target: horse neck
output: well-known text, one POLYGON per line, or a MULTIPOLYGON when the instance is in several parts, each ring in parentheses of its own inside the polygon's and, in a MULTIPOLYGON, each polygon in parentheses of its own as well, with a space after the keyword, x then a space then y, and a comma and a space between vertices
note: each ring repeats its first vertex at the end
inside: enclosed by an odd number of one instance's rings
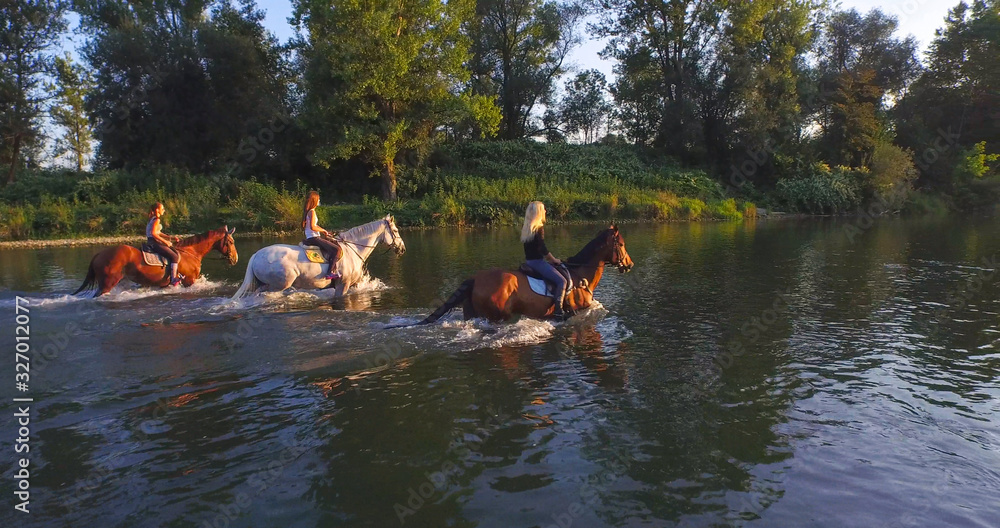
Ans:
POLYGON ((379 224, 373 232, 369 235, 356 238, 352 237, 351 238, 343 237, 349 242, 355 242, 359 245, 354 245, 354 248, 357 252, 363 261, 367 260, 371 254, 385 230, 384 222, 378 220, 379 224))
POLYGON ((197 257, 199 260, 212 250, 215 244, 221 237, 221 235, 210 231, 204 239, 196 243, 182 247, 181 249, 197 257))
POLYGON ((602 277, 604 268, 604 258, 595 255, 585 264, 575 268, 575 275, 578 279, 587 279, 590 290, 592 291, 596 289, 602 277))

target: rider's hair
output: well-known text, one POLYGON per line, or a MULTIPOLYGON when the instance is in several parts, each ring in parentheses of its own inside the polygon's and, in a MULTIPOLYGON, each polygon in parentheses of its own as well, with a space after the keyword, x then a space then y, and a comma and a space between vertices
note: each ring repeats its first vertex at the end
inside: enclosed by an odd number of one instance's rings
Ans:
POLYGON ((544 204, 540 201, 533 201, 528 204, 522 229, 520 238, 523 244, 532 240, 535 235, 545 222, 545 209, 544 204))
POLYGON ((305 228, 307 224, 307 219, 308 212, 318 206, 320 198, 318 191, 309 191, 305 200, 304 205, 303 212, 302 227, 305 228))
POLYGON ((156 211, 162 206, 162 202, 155 202, 151 207, 148 213, 148 218, 152 218, 156 215, 156 211))

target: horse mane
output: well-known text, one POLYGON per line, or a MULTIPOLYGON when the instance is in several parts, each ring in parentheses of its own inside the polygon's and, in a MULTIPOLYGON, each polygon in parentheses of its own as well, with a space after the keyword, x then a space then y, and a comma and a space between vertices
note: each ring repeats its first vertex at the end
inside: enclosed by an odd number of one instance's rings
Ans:
POLYGON ((339 233, 340 237, 352 242, 371 235, 375 232, 381 223, 385 221, 384 219, 379 219, 350 229, 339 233))
POLYGON ((209 238, 214 234, 214 230, 209 230, 208 232, 197 234, 181 240, 175 244, 178 247, 187 247, 199 244, 209 238))
POLYGON ((602 231, 582 249, 575 255, 565 260, 568 264, 580 265, 589 263, 599 249, 603 248, 614 231, 610 228, 602 231))

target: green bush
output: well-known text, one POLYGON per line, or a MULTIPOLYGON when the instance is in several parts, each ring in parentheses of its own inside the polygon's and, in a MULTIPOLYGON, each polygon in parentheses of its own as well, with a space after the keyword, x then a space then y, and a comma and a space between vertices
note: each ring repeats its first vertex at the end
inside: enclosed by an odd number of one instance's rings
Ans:
POLYGON ((70 233, 74 225, 75 216, 73 206, 61 198, 54 200, 47 196, 41 198, 41 203, 36 211, 33 224, 33 229, 42 232, 59 235, 64 235, 70 233))
POLYGON ((903 206, 903 212, 908 214, 925 215, 942 215, 948 212, 952 207, 945 198, 939 195, 933 195, 918 191, 914 191, 907 196, 907 199, 903 206))
MULTIPOLYGON (((744 210, 738 207, 735 199, 730 198, 728 199, 712 203, 707 206, 707 211, 712 218, 727 220, 742 220, 745 216, 744 210)), ((753 215, 748 216, 755 216, 755 210, 753 215)))
POLYGON ((35 211, 34 207, 30 205, 21 206, 11 205, 4 205, 0 207, 0 239, 11 239, 16 240, 29 238, 32 233, 32 226, 34 221, 35 211))
POLYGON ((236 198, 231 201, 230 205, 236 217, 236 224, 250 229, 283 230, 295 229, 301 225, 302 205, 303 198, 307 192, 303 187, 293 192, 287 191, 283 186, 279 188, 254 180, 239 182, 236 198))
POLYGON ((802 178, 779 180, 776 186, 777 197, 792 211, 814 214, 836 214, 855 210, 862 202, 861 186, 855 173, 849 169, 839 167, 835 170, 831 170, 827 167, 820 165, 810 174, 802 178))

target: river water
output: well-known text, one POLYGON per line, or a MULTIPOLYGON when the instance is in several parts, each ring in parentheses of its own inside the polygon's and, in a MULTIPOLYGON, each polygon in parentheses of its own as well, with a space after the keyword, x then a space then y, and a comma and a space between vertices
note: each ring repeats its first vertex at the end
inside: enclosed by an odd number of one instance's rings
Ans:
MULTIPOLYGON (((922 220, 811 219, 725 224, 622 225, 635 270, 630 275, 608 274, 595 293, 600 305, 561 325, 525 319, 505 325, 461 321, 459 310, 435 326, 386 330, 387 324, 416 321, 477 268, 516 265, 521 258, 516 229, 403 231, 407 254, 376 253, 369 262, 374 281, 343 299, 309 293, 273 294, 230 303, 252 252, 276 239, 237 239, 241 262, 230 270, 219 259, 205 262, 205 279, 189 290, 170 293, 122 287, 101 300, 69 298, 84 277, 94 247, 0 251, 0 330, 9 350, 0 387, 3 514, 23 526, 278 527, 549 527, 652 526, 996 527, 1000 522, 1000 339, 996 290, 1000 227, 991 218, 922 220), (31 396, 30 515, 13 511, 14 396, 31 396), (33 361, 29 393, 14 393, 13 329, 15 295, 30 301, 33 361)), ((600 226, 551 226, 547 237, 556 256, 568 256, 588 242, 600 226)))

